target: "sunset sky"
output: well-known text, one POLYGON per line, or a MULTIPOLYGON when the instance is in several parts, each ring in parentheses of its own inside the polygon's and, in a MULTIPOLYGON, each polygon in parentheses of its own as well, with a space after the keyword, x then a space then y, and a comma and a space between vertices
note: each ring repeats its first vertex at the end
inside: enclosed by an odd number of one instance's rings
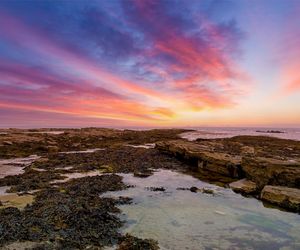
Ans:
POLYGON ((64 127, 107 126, 115 127, 138 126, 144 127, 207 126, 300 126, 300 0, 294 0, 152 0, 112 0, 86 1, 72 0, 59 1, 0 0, 0 127, 64 127))

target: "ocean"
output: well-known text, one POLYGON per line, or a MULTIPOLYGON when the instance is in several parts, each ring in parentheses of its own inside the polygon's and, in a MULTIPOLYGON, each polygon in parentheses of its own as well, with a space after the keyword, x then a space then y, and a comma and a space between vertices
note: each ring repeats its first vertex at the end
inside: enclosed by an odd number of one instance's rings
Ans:
POLYGON ((199 138, 207 139, 222 138, 228 138, 240 135, 261 136, 270 136, 285 139, 300 140, 300 128, 277 128, 245 127, 244 128, 238 127, 200 127, 196 128, 189 128, 197 131, 185 132, 180 136, 189 140, 195 140, 199 138), (274 131, 280 131, 282 133, 274 133, 274 131), (271 132, 269 131, 273 131, 273 133, 271 132))

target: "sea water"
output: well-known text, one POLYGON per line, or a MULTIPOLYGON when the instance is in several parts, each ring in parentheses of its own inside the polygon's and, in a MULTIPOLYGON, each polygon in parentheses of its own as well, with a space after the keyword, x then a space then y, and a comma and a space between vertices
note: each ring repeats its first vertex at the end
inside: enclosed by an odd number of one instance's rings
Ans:
POLYGON ((147 178, 138 178, 130 174, 121 174, 125 183, 134 187, 121 191, 105 193, 105 196, 127 196, 133 199, 132 205, 120 205, 121 217, 125 222, 122 233, 128 233, 141 238, 151 238, 158 241, 161 249, 171 249, 175 250, 190 249, 254 249, 300 249, 300 215, 264 207, 262 202, 254 198, 247 198, 235 193, 229 189, 223 188, 203 182, 189 175, 168 170, 160 170, 147 178), (192 186, 213 190, 215 194, 208 194, 199 192, 195 193, 188 190, 192 186), (165 187, 165 191, 151 192, 148 187, 165 187))

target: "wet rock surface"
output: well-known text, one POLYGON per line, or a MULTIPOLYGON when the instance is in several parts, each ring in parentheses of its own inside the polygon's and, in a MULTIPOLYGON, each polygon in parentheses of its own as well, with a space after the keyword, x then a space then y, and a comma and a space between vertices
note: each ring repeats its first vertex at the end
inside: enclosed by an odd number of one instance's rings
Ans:
POLYGON ((136 237, 132 236, 131 236, 127 234, 120 240, 120 243, 117 249, 118 250, 142 250, 140 249, 147 250, 155 250, 159 249, 158 244, 156 241, 149 239, 140 239, 136 237))
POLYGON ((113 213, 120 212, 115 205, 119 202, 124 202, 124 199, 120 201, 116 199, 104 198, 100 198, 99 195, 104 192, 122 189, 126 187, 122 182, 122 177, 115 175, 102 175, 104 176, 87 177, 74 180, 60 185, 59 187, 48 189, 38 192, 32 205, 27 206, 24 210, 10 207, 0 210, 0 246, 15 241, 23 241, 27 240, 36 242, 45 241, 51 242, 52 249, 81 249, 91 245, 96 246, 112 245, 118 241, 120 236, 117 229, 123 224, 113 213))
POLYGON ((278 205, 287 209, 300 213, 300 190, 298 189, 279 186, 272 186, 266 185, 263 189, 261 193, 261 199, 265 201, 269 202, 273 204, 278 205))
POLYGON ((82 153, 62 154, 58 153, 52 154, 48 157, 41 158, 31 164, 24 169, 24 173, 17 175, 10 176, 0 179, 0 186, 11 186, 9 192, 27 192, 32 190, 49 188, 56 182, 66 179, 68 174, 77 173, 87 173, 91 171, 99 171, 99 173, 133 173, 137 177, 145 178, 153 174, 153 169, 165 168, 170 169, 186 169, 188 166, 176 159, 160 152, 156 149, 134 148, 123 146, 118 146, 114 149, 109 148, 91 153, 82 153))
POLYGON ((261 190, 265 185, 278 185, 291 187, 300 188, 300 163, 298 158, 294 159, 285 160, 273 159, 275 158, 258 157, 254 158, 244 157, 242 163, 242 167, 245 174, 247 178, 255 182, 261 190))
POLYGON ((127 144, 136 145, 154 143, 162 139, 175 139, 180 137, 177 135, 188 130, 180 129, 157 129, 144 131, 126 130, 120 130, 100 128, 84 128, 80 129, 37 129, 33 130, 11 129, 4 130, 0 137, 0 158, 6 158, 25 157, 34 154, 36 154, 44 156, 50 153, 72 151, 80 151, 93 148, 104 148, 118 145, 127 144))
POLYGON ((0 186, 12 186, 9 190, 8 192, 25 192, 27 191, 50 187, 50 182, 58 179, 60 179, 58 180, 66 178, 62 176, 58 173, 57 173, 50 171, 41 172, 31 169, 29 169, 29 170, 22 174, 13 176, 7 176, 1 179, 0 180, 0 186))
POLYGON ((200 192, 206 194, 214 194, 214 190, 209 189, 205 188, 199 188, 194 186, 188 189, 189 188, 177 188, 177 190, 189 190, 194 193, 200 192))
POLYGON ((72 167, 71 172, 82 172, 96 170, 102 170, 105 172, 116 172, 129 173, 134 172, 137 177, 146 177, 152 174, 152 169, 165 168, 182 168, 184 164, 178 160, 162 153, 156 149, 135 148, 124 146, 117 146, 114 148, 110 148, 92 153, 76 154, 52 154, 47 161, 34 163, 34 167, 36 168, 48 170, 53 170, 57 168, 65 169, 64 168, 72 167))
POLYGON ((198 190, 198 188, 193 186, 193 187, 190 188, 190 191, 196 193, 198 190))
POLYGON ((163 192, 167 190, 163 187, 146 187, 146 191, 147 190, 155 192, 163 192))

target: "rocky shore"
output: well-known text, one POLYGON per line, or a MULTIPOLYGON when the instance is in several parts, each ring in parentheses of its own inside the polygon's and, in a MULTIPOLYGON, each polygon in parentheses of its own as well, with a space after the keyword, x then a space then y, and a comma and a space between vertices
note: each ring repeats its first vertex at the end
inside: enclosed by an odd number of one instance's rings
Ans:
POLYGON ((194 142, 190 142, 185 140, 175 140, 159 142, 156 145, 157 149, 170 154, 190 164, 194 171, 201 173, 206 172, 206 176, 212 175, 211 181, 217 183, 222 183, 226 184, 236 192, 246 195, 252 195, 258 198, 282 207, 291 211, 300 213, 300 142, 267 137, 259 137, 239 136, 233 138, 209 140, 199 140, 194 142), (221 176, 215 180, 214 175, 221 176))
POLYGON ((153 170, 158 168, 185 169, 186 165, 174 158, 160 152, 151 145, 162 138, 176 139, 183 130, 159 130, 141 131, 101 129, 88 128, 90 129, 71 129, 63 131, 51 130, 17 130, 13 129, 1 131, 0 140, 0 170, 14 169, 9 176, 4 174, 0 180, 0 187, 7 188, 7 193, 0 195, 0 246, 9 249, 21 248, 32 249, 101 249, 105 246, 117 245, 117 249, 145 249, 154 250, 159 248, 156 241, 149 239, 141 239, 127 234, 123 236, 119 231, 120 227, 125 223, 118 218, 119 209, 115 205, 130 203, 130 198, 126 197, 112 198, 100 198, 101 194, 108 191, 114 191, 128 188, 122 181, 122 177, 113 173, 133 173, 137 176, 144 177, 151 175, 153 170))
MULTIPOLYGON (((300 212, 300 142, 266 137, 257 137, 245 136, 223 139, 188 141, 180 138, 180 134, 187 131, 178 129, 141 131, 86 128, 84 129, 54 129, 26 130, 12 129, 0 131, 0 170, 11 170, 8 175, 2 175, 0 179, 0 188, 5 188, 8 193, 0 195, 0 247, 9 247, 16 248, 29 245, 29 249, 97 249, 114 245, 119 249, 158 249, 158 244, 154 240, 137 238, 131 235, 122 235, 119 230, 125 222, 118 218, 118 204, 127 204, 131 202, 129 197, 105 198, 99 196, 108 191, 115 191, 130 188, 123 183, 120 173, 130 173, 139 178, 147 178, 157 169, 169 169, 191 174, 204 181, 227 187, 244 195, 250 195, 294 212, 300 212)), ((164 192, 164 187, 150 187, 150 191, 164 192)), ((191 186, 190 191, 199 192, 191 186)), ((200 190, 208 194, 211 190, 200 190)))

